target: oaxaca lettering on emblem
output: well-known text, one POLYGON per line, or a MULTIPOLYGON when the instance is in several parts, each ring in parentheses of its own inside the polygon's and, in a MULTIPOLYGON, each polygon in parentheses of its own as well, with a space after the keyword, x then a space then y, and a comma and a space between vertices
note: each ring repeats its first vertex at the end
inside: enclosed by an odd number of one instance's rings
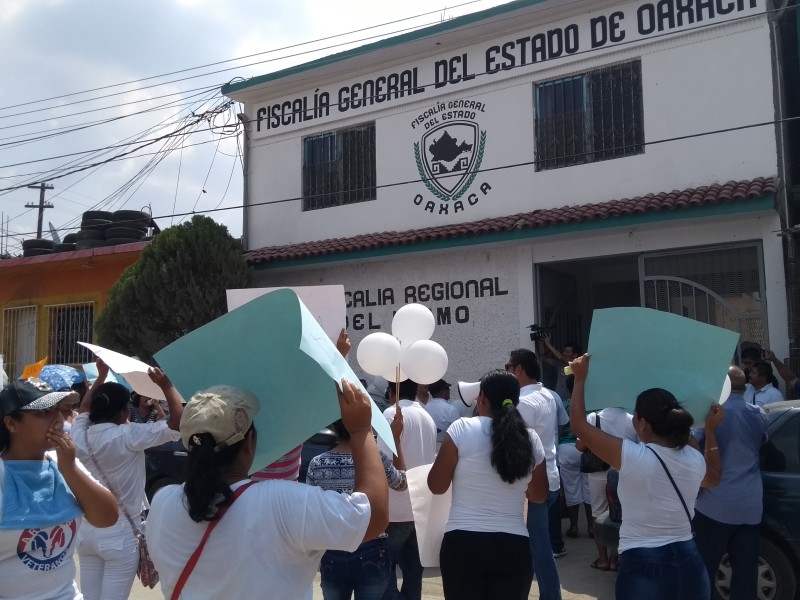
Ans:
MULTIPOLYGON (((427 189, 438 201, 427 200, 419 193, 414 198, 414 203, 430 213, 449 214, 451 206, 453 214, 464 210, 464 203, 461 199, 470 189, 478 175, 484 156, 487 134, 475 120, 478 114, 484 112, 485 105, 479 102, 456 100, 446 104, 442 102, 421 114, 412 123, 412 130, 418 125, 424 125, 424 132, 418 142, 414 142, 414 156, 420 179, 427 189)), ((478 192, 467 195, 467 205, 476 205, 479 199, 478 192)), ((480 194, 486 195, 492 186, 485 182, 478 185, 480 194)))

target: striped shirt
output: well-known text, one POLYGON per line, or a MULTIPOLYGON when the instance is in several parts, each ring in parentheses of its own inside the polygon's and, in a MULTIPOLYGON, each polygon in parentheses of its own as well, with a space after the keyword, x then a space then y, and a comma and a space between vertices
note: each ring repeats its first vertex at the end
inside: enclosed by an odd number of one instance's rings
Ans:
POLYGON ((250 478, 257 481, 266 480, 287 480, 294 481, 298 480, 301 466, 301 458, 302 444, 295 448, 275 461, 271 464, 252 474, 250 478))

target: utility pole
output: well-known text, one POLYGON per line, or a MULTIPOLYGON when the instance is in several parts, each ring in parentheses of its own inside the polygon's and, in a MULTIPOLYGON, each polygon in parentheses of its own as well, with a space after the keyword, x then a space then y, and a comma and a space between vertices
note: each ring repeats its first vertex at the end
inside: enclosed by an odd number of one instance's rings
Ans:
POLYGON ((44 209, 49 208, 53 208, 53 204, 45 201, 45 190, 50 190, 55 189, 53 185, 48 184, 41 182, 42 183, 26 186, 30 189, 39 189, 40 193, 39 204, 33 204, 30 203, 25 205, 26 208, 38 208, 38 216, 37 239, 42 239, 43 217, 44 209))

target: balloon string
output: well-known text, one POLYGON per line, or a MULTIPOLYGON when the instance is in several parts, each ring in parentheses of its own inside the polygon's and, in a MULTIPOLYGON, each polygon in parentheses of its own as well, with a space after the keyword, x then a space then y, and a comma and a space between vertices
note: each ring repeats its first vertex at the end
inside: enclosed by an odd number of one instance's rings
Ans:
POLYGON ((400 375, 400 367, 399 362, 396 368, 395 384, 396 388, 395 390, 396 406, 396 410, 400 410, 399 399, 400 401, 399 393, 400 383, 399 379, 400 375))

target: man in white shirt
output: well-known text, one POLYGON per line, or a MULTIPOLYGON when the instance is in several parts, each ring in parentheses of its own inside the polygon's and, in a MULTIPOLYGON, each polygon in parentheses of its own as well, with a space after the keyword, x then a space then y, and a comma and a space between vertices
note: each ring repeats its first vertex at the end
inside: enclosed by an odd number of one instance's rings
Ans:
POLYGON ((437 443, 441 444, 445 433, 450 425, 460 417, 458 410, 449 403, 451 384, 442 379, 428 386, 428 391, 431 395, 431 399, 423 406, 435 423, 437 431, 437 443))
POLYGON ((548 500, 542 504, 529 502, 527 521, 534 571, 538 583, 541 600, 561 600, 560 582, 550 538, 548 513, 551 506, 559 502, 560 496, 560 482, 556 458, 556 447, 558 432, 558 414, 557 405, 562 401, 538 381, 541 376, 541 367, 537 357, 530 349, 519 349, 511 352, 510 357, 505 366, 507 371, 516 376, 520 384, 520 398, 518 409, 528 427, 533 428, 539 436, 544 447, 549 486, 548 500))
MULTIPOLYGON (((389 549, 393 564, 390 581, 384 599, 421 600, 423 568, 420 560, 410 496, 408 490, 396 491, 389 489, 389 525, 386 531, 389 537, 389 549), (400 566, 403 576, 402 588, 397 590, 396 565, 400 566)), ((435 457, 436 447, 436 426, 433 420, 423 407, 417 402, 410 400, 416 396, 417 383, 407 380, 400 383, 399 394, 401 399, 397 403, 396 384, 389 381, 389 401, 392 405, 383 412, 385 418, 392 424, 398 406, 403 418, 403 429, 400 442, 407 470, 425 464, 432 464, 435 457)), ((393 455, 388 447, 379 438, 378 443, 380 449, 388 455, 393 455)))

